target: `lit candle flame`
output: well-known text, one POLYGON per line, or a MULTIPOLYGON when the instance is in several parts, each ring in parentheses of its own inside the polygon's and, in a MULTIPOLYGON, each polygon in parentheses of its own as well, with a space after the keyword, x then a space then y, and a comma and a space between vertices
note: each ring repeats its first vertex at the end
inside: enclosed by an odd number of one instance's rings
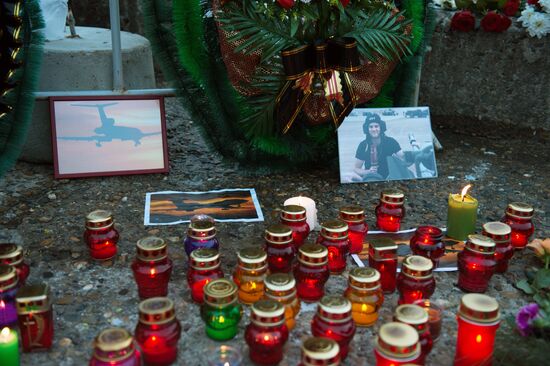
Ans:
POLYGON ((11 335, 10 330, 8 327, 4 327, 0 333, 0 341, 1 343, 5 343, 9 341, 10 333, 11 335))
POLYGON ((5 308, 5 304, 3 300, 0 300, 0 308, 3 309, 5 308))
POLYGON ((473 185, 469 184, 463 188, 461 194, 461 199, 463 202, 465 197, 467 193, 467 192, 472 186, 473 185))
POLYGON ((479 333, 476 337, 476 341, 477 343, 481 343, 482 339, 481 333, 480 335, 479 333))
POLYGON ((150 275, 153 276, 156 274, 156 270, 155 268, 151 268, 150 271, 150 275))

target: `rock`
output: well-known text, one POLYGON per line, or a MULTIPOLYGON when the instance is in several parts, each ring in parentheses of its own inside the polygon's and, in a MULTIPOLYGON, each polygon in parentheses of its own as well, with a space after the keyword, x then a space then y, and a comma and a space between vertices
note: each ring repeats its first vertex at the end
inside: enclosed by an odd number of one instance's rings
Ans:
POLYGON ((59 345, 62 347, 68 347, 72 345, 72 340, 69 338, 63 338, 59 341, 59 345))

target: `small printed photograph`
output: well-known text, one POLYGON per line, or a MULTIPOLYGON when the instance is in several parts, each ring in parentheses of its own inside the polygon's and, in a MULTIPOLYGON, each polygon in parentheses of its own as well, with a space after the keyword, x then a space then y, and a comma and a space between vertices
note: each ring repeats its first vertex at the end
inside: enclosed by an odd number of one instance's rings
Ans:
POLYGON ((163 97, 125 96, 123 97, 57 97, 50 100, 52 132, 52 142, 54 153, 55 178, 68 178, 168 172, 168 166, 163 97))
POLYGON ((410 108, 390 108, 376 109, 356 108, 346 118, 338 129, 338 136, 340 171, 340 177, 341 183, 399 180, 433 178, 437 177, 437 171, 429 111, 429 107, 414 107, 410 108))
POLYGON ((204 192, 183 192, 169 191, 146 193, 144 225, 171 225, 189 222, 194 215, 204 214, 213 217, 216 221, 225 222, 253 222, 264 221, 263 214, 256 193, 254 189, 226 189, 204 192))

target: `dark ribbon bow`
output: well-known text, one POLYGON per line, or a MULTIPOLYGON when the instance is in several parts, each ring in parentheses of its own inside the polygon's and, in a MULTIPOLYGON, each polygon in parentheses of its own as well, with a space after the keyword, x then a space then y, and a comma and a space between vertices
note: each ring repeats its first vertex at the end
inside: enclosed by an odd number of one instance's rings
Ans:
POLYGON ((336 129, 355 106, 357 100, 347 73, 356 71, 360 68, 359 56, 355 40, 351 38, 340 38, 338 39, 331 39, 326 42, 317 42, 312 45, 305 45, 295 48, 282 50, 282 59, 287 81, 277 96, 275 110, 275 119, 283 134, 288 132, 308 98, 312 93, 312 85, 315 79, 317 84, 321 83, 324 95, 327 99, 333 122, 336 129))

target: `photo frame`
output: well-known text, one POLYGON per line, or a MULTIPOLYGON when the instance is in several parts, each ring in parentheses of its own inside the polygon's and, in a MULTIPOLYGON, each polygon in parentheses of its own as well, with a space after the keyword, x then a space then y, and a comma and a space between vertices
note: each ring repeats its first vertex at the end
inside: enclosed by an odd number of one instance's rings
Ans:
POLYGON ((156 173, 165 173, 169 170, 164 103, 163 96, 140 96, 70 97, 50 97, 50 105, 54 170, 55 178, 69 178, 156 173))
POLYGON ((434 149, 433 136, 431 129, 429 107, 409 107, 407 108, 382 108, 376 109, 356 108, 348 115, 338 129, 338 140, 341 183, 349 183, 379 181, 437 178, 437 168, 434 149))

